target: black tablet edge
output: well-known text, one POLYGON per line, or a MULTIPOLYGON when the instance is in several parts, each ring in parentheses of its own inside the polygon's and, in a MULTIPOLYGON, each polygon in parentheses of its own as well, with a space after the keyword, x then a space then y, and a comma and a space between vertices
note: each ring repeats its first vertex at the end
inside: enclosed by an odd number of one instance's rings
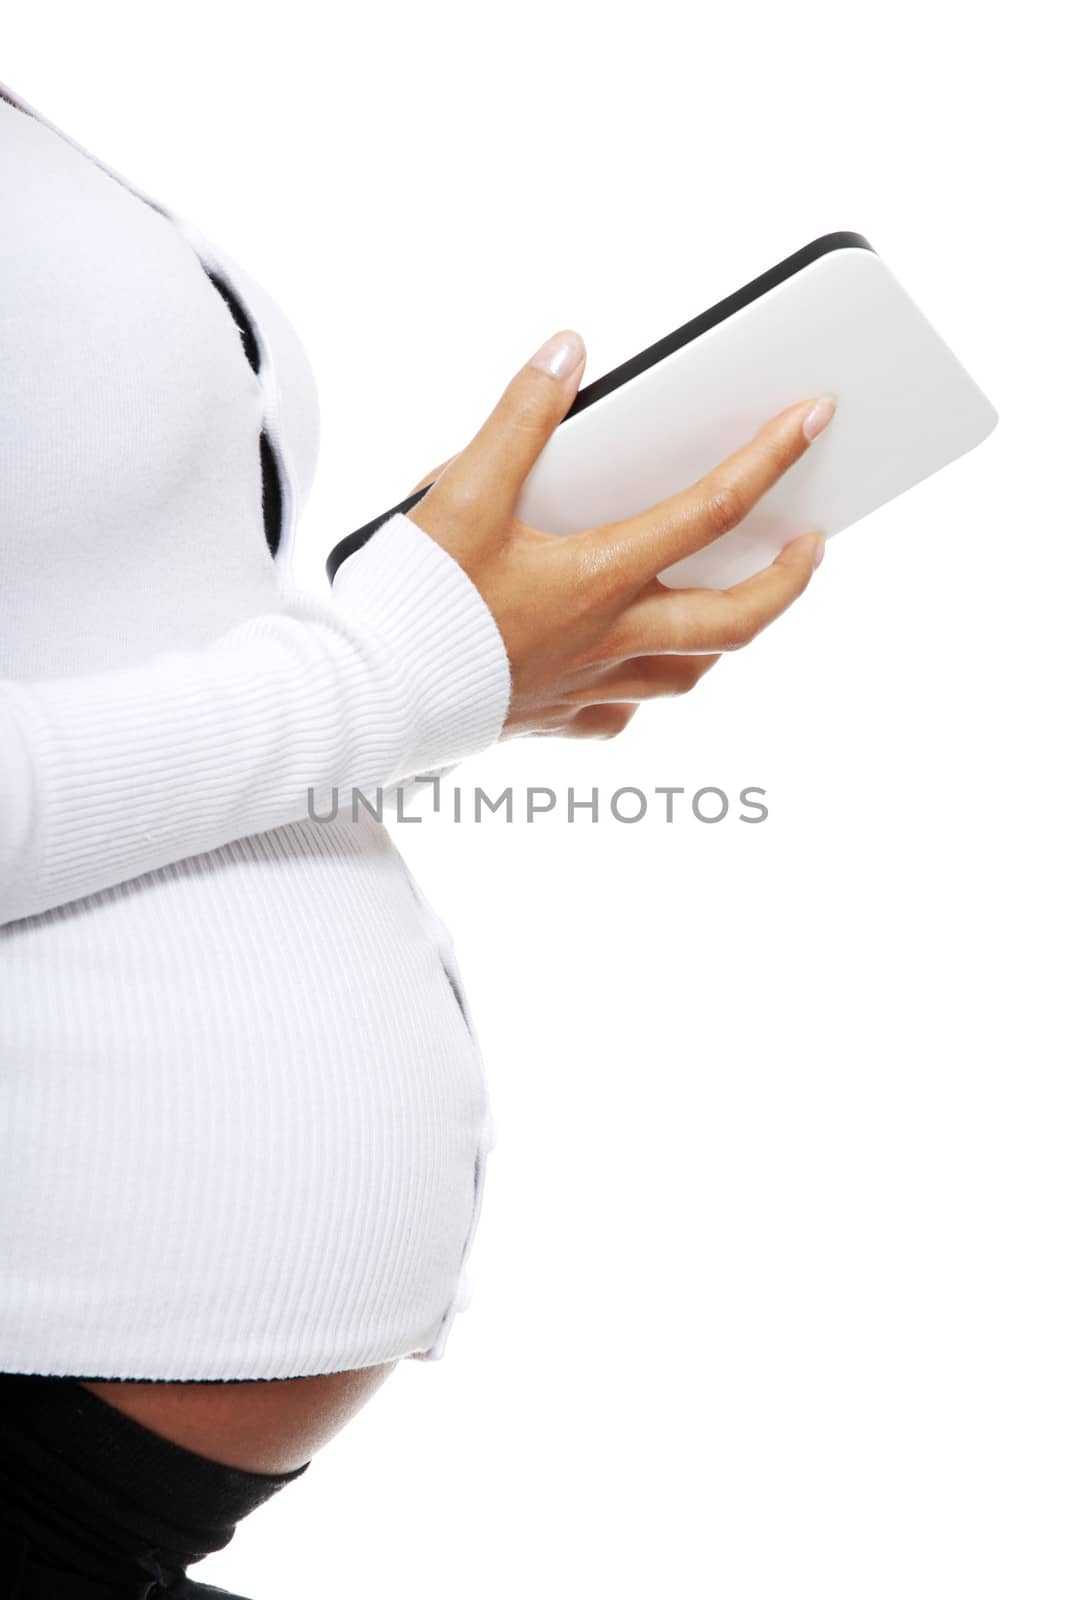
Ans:
MULTIPOLYGON (((727 319, 824 255, 840 249, 864 249, 873 252, 874 248, 862 234, 849 231, 836 231, 819 237, 784 259, 720 301, 578 391, 573 403, 559 425, 676 351, 717 324, 727 319)), ((332 583, 340 564, 357 550, 393 515, 411 510, 432 486, 428 484, 340 541, 329 554, 326 564, 327 579, 332 583)))
POLYGON ((822 256, 838 249, 851 248, 874 249, 859 233, 839 231, 818 238, 775 265, 722 300, 578 391, 574 401, 562 421, 578 413, 764 295, 822 256))

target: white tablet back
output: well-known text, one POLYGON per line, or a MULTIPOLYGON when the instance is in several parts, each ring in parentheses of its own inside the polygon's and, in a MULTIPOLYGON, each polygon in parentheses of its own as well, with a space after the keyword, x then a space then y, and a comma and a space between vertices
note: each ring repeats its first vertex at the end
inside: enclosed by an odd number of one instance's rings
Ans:
POLYGON ((660 575, 671 586, 727 586, 766 565, 791 538, 816 528, 832 536, 978 444, 995 427, 997 413, 871 247, 856 233, 825 235, 627 363, 582 389, 529 475, 516 509, 520 519, 559 535, 627 517, 688 485, 737 449, 777 412, 800 399, 831 392, 839 405, 830 426, 736 529, 660 575))

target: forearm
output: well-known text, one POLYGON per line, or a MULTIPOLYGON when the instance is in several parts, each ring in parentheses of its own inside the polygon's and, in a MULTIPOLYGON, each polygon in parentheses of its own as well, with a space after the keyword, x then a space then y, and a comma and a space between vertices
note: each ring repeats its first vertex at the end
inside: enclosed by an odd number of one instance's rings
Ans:
POLYGON ((456 762, 495 741, 506 714, 511 684, 506 653, 492 616, 462 569, 432 538, 399 517, 342 566, 328 601, 293 590, 278 611, 252 618, 200 651, 162 653, 143 663, 81 678, 5 683, 0 701, 0 727, 5 797, 0 824, 0 921, 29 916, 235 839, 284 825, 308 815, 308 789, 334 785, 368 791, 456 762))

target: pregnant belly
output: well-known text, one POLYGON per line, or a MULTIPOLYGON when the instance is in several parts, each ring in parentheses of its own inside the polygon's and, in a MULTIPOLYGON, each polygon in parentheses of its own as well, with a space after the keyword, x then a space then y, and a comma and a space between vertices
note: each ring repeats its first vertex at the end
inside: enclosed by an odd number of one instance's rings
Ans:
POLYGON ((384 830, 337 831, 308 824, 253 838, 0 932, 0 1214, 11 1221, 0 1244, 0 1370, 75 1374, 117 1405, 136 1405, 148 1426, 180 1426, 190 1449, 298 1464, 321 1435, 341 1425, 367 1394, 367 1372, 412 1354, 436 1359, 463 1299, 462 1264, 476 1223, 491 1116, 479 1053, 453 988, 448 938, 420 903, 384 830))
POLYGON ((361 1409, 398 1363, 388 1362, 371 1367, 291 1379, 224 1383, 105 1381, 82 1380, 83 1386, 138 1422, 184 1448, 247 1472, 286 1473, 304 1464, 361 1409))

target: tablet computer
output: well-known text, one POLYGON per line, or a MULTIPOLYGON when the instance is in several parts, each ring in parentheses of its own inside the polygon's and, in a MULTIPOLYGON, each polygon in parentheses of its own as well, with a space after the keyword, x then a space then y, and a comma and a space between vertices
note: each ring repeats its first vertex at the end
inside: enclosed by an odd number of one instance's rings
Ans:
MULTIPOLYGON (((542 530, 561 536, 633 515, 694 482, 743 445, 770 417, 799 400, 830 392, 838 402, 833 422, 735 528, 659 575, 667 585, 726 587, 765 567, 790 539, 812 529, 834 536, 974 447, 991 432, 998 418, 992 405, 862 234, 837 231, 818 238, 617 367, 581 388, 529 473, 517 502, 517 517, 542 530)), ((328 576, 394 513, 412 509, 427 491, 428 484, 342 540, 328 556, 328 576)))

